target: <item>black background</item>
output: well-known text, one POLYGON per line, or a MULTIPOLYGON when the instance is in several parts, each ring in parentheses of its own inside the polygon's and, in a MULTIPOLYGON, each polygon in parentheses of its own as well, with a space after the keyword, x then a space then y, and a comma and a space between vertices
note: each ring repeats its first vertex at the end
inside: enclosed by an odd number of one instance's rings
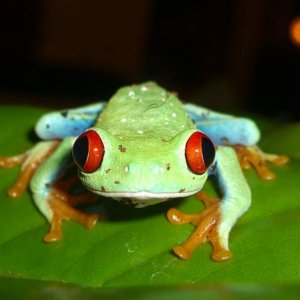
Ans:
POLYGON ((178 1, 131 0, 82 1, 58 0, 36 1, 8 1, 0 3, 0 100, 1 104, 14 103, 22 103, 57 108, 80 105, 101 99, 106 99, 121 85, 136 83, 147 80, 153 80, 173 91, 177 91, 182 99, 223 111, 248 111, 288 121, 299 120, 300 78, 300 48, 293 44, 289 37, 289 27, 293 19, 300 15, 300 0, 262 0, 242 1, 234 0, 222 1, 214 0, 198 1, 194 0, 178 1))

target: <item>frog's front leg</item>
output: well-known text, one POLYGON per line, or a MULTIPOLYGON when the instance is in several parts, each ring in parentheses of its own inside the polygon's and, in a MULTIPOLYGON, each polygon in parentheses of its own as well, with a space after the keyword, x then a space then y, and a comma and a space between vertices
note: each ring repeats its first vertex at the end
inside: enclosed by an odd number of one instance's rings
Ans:
POLYGON ((175 254, 184 259, 189 259, 196 248, 202 243, 208 240, 211 242, 214 248, 212 258, 217 261, 223 261, 229 259, 232 255, 228 245, 229 233, 239 217, 246 212, 250 205, 251 201, 251 192, 240 167, 236 154, 233 149, 229 147, 219 146, 216 152, 216 161, 214 171, 218 179, 220 187, 223 193, 223 197, 220 202, 215 199, 210 199, 202 194, 198 197, 206 204, 206 209, 198 214, 189 215, 181 212, 175 209, 170 209, 167 214, 169 221, 175 224, 193 223, 197 226, 195 231, 186 242, 173 248, 175 254))
POLYGON ((40 166, 35 173, 31 181, 30 186, 33 194, 33 198, 39 210, 43 213, 50 223, 51 227, 49 233, 44 237, 44 241, 49 242, 60 240, 62 236, 61 226, 62 220, 74 220, 82 224, 87 228, 92 228, 96 223, 98 219, 98 214, 86 214, 73 208, 72 205, 81 201, 85 197, 77 196, 73 196, 66 192, 56 187, 55 188, 55 183, 62 171, 67 165, 71 158, 72 147, 75 138, 71 137, 67 137, 61 143, 51 156, 42 164, 40 166))

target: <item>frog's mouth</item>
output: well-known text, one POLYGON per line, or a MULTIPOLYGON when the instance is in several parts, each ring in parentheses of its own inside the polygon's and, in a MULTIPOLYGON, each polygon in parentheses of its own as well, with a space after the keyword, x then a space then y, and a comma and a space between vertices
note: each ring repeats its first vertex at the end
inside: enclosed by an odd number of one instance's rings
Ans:
POLYGON ((180 198, 189 196, 194 194, 200 191, 200 189, 197 190, 185 192, 187 191, 174 192, 168 193, 169 192, 155 193, 145 191, 135 192, 107 192, 91 190, 93 192, 97 194, 105 197, 109 197, 119 201, 122 203, 139 208, 158 203, 160 203, 172 198, 180 198))
POLYGON ((92 192, 105 197, 118 198, 127 198, 141 200, 155 199, 163 201, 163 199, 176 198, 180 198, 189 196, 194 194, 200 191, 200 189, 199 189, 192 191, 188 191, 182 190, 178 192, 164 192, 156 193, 144 191, 134 192, 115 192, 103 191, 91 190, 92 192))

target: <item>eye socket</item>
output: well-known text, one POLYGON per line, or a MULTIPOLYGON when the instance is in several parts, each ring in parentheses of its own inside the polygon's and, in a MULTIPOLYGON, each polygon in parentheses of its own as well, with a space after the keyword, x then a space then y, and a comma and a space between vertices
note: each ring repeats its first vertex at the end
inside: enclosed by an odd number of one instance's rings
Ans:
POLYGON ((104 153, 104 146, 102 141, 98 133, 92 130, 89 130, 79 136, 75 142, 73 146, 73 157, 75 162, 80 169, 86 173, 90 173, 96 171, 101 165, 103 159, 104 153))
POLYGON ((215 149, 213 144, 209 137, 201 132, 197 131, 192 134, 189 138, 186 144, 185 153, 187 164, 191 171, 196 174, 203 174, 209 167, 213 163, 215 155, 215 149))

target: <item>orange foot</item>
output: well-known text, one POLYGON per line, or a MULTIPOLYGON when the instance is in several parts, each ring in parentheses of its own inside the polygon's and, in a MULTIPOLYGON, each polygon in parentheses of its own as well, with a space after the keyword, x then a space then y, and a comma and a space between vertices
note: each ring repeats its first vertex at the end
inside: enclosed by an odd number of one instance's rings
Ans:
POLYGON ((232 253, 228 250, 223 248, 219 242, 219 238, 217 230, 220 217, 219 210, 219 200, 216 198, 209 198, 203 191, 197 194, 198 199, 204 202, 206 209, 200 213, 194 214, 189 214, 183 213, 178 210, 172 207, 167 213, 168 220, 173 224, 182 224, 191 223, 197 226, 195 230, 190 237, 186 242, 173 248, 174 253, 181 258, 186 260, 190 258, 194 250, 202 243, 208 240, 212 243, 213 247, 212 259, 216 261, 223 261, 228 259, 232 257, 232 253))
POLYGON ((48 199, 51 211, 52 211, 52 218, 50 221, 51 225, 49 233, 46 234, 44 238, 44 242, 52 242, 60 240, 62 238, 62 234, 61 225, 63 220, 72 220, 76 221, 80 223, 84 226, 89 229, 93 228, 96 224, 99 218, 99 214, 87 214, 76 209, 71 206, 86 203, 94 202, 96 196, 92 194, 87 194, 76 196, 71 195, 63 191, 56 188, 52 188, 48 199))
POLYGON ((14 185, 7 191, 9 197, 14 198, 18 197, 23 194, 29 184, 32 177, 34 173, 38 167, 46 158, 50 156, 57 147, 59 145, 59 141, 46 141, 39 143, 29 150, 23 154, 18 155, 9 157, 0 156, 0 167, 9 168, 17 165, 21 165, 21 170, 18 178, 14 185))
POLYGON ((238 145, 233 146, 237 153, 239 160, 242 169, 250 169, 252 165, 257 172, 260 177, 265 180, 271 180, 275 178, 275 174, 269 169, 266 163, 267 161, 277 166, 283 165, 289 161, 289 159, 287 156, 283 155, 268 154, 263 152, 256 146, 251 146, 249 147, 238 145))

